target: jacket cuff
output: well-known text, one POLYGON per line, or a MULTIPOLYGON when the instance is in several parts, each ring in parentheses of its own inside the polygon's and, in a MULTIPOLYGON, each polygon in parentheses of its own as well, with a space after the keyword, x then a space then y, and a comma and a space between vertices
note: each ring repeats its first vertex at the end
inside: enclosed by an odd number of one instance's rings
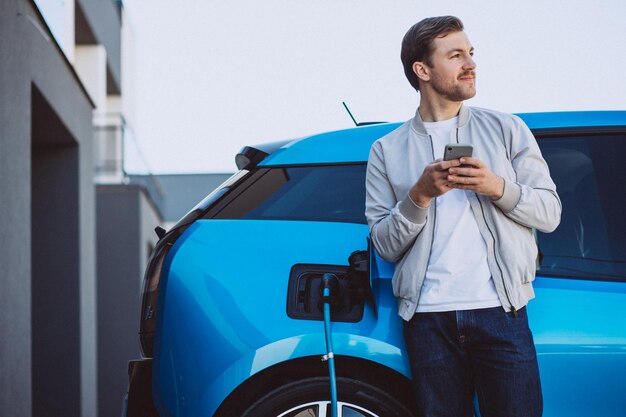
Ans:
POLYGON ((420 224, 425 223, 427 216, 428 208, 423 208, 417 205, 412 201, 408 195, 405 199, 400 202, 398 207, 401 214, 407 219, 413 223, 420 224))
POLYGON ((517 205, 521 197, 521 189, 519 185, 511 181, 505 180, 503 196, 499 199, 492 202, 505 213, 510 213, 517 205))

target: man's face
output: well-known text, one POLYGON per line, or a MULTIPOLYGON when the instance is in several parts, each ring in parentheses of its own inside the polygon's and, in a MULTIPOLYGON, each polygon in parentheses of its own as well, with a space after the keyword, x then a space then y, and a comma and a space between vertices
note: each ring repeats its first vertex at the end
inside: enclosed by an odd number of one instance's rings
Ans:
POLYGON ((432 42, 434 47, 429 64, 426 64, 430 73, 430 78, 429 83, 434 91, 441 96, 451 101, 462 101, 473 97, 476 93, 475 85, 476 77, 476 65, 473 59, 474 50, 467 36, 463 31, 458 32, 452 32, 443 37, 437 38, 432 42))

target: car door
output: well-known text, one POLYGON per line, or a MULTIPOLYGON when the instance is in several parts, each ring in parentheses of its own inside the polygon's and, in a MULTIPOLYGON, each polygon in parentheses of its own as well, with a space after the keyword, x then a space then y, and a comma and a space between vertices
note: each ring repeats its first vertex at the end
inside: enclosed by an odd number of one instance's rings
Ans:
POLYGON ((539 138, 540 147, 549 166, 563 205, 561 225, 551 234, 537 233, 540 256, 535 284, 536 298, 530 302, 528 311, 538 353, 545 407, 544 417, 566 416, 572 417, 596 415, 606 417, 623 416, 626 409, 626 283, 626 222, 623 211, 626 206, 626 194, 623 189, 626 179, 626 164, 618 156, 626 152, 626 136, 623 132, 594 128, 560 133, 556 131, 539 138))

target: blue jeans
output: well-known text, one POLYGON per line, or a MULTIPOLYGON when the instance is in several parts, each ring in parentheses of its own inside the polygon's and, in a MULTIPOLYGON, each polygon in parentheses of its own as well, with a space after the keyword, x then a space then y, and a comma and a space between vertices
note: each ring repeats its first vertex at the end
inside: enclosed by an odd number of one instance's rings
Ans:
POLYGON ((413 383, 420 417, 473 417, 473 404, 476 393, 482 417, 538 417, 542 416, 543 402, 535 348, 525 309, 518 310, 517 315, 504 311, 502 307, 475 310, 425 313, 416 313, 409 322, 404 322, 404 335, 412 371, 413 383))

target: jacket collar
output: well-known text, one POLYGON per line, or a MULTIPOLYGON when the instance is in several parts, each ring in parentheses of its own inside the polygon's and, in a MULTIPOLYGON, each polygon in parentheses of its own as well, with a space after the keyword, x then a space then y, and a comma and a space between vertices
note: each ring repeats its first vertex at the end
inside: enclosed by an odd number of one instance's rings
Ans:
MULTIPOLYGON (((415 116, 412 120, 411 123, 412 128, 419 134, 427 135, 427 132, 420 114, 419 113, 419 107, 416 111, 415 116)), ((470 108, 462 103, 459 113, 459 121, 458 126, 460 128, 466 125, 469 119, 470 115, 470 108)))

